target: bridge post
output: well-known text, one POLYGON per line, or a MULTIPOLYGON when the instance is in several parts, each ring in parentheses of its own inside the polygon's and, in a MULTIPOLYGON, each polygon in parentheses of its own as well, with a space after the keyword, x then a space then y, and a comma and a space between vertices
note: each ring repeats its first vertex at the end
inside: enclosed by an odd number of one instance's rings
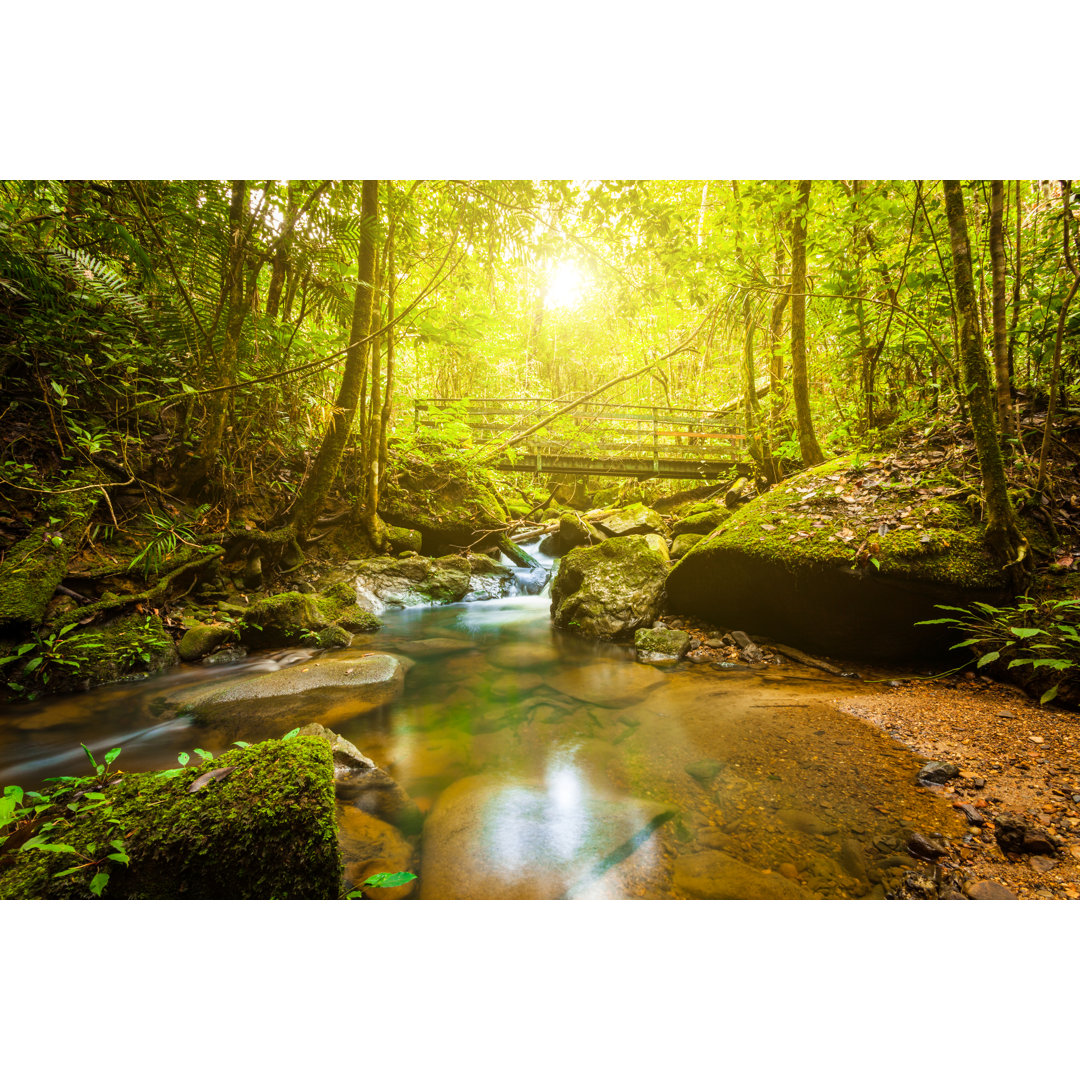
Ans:
POLYGON ((654 406, 652 410, 653 454, 653 469, 654 473, 659 471, 658 427, 658 409, 654 406))
POLYGON ((420 403, 420 399, 414 399, 414 432, 418 431, 419 425, 419 418, 421 406, 420 403))

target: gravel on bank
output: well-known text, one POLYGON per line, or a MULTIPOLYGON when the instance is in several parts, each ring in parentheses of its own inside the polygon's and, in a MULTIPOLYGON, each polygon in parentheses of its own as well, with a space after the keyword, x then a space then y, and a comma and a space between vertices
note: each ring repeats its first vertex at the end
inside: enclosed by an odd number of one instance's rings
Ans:
POLYGON ((926 682, 898 679, 862 694, 840 697, 834 704, 843 711, 866 720, 927 759, 958 765, 960 775, 943 785, 925 789, 930 797, 946 797, 967 820, 984 820, 970 826, 957 855, 969 895, 991 897, 997 890, 977 883, 998 882, 1021 899, 1080 899, 1080 715, 1038 706, 1015 688, 971 676, 954 680, 926 682), (995 817, 1014 815, 1027 826, 1050 837, 1058 854, 1004 853, 999 845, 995 817))

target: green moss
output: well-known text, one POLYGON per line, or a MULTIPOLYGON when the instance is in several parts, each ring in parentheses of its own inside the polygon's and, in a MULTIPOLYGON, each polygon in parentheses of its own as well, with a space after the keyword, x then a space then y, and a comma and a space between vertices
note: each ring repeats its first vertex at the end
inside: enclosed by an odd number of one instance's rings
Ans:
MULTIPOLYGON (((833 460, 787 480, 736 511, 729 519, 693 549, 695 559, 710 551, 742 550, 796 572, 801 569, 866 565, 879 574, 970 588, 999 588, 1007 581, 993 564, 986 545, 983 525, 973 522, 967 507, 941 494, 915 503, 909 485, 883 486, 873 507, 843 500, 860 495, 849 472, 851 456, 833 460), (878 533, 878 521, 909 511, 902 523, 913 527, 905 529, 890 527, 883 536, 878 533)), ((935 480, 920 486, 940 486, 935 480)))
MULTIPOLYGON (((107 849, 109 836, 124 835, 131 866, 115 864, 104 896, 108 899, 334 899, 339 895, 342 866, 337 842, 332 751, 321 739, 298 737, 285 742, 274 740, 226 753, 211 763, 190 767, 171 777, 159 773, 129 774, 107 791, 112 801, 107 814, 120 823, 109 826, 102 810, 80 815, 69 828, 54 831, 55 842, 69 843, 82 853, 93 842, 107 849), (188 786, 201 774, 230 765, 235 771, 189 794, 188 786)), ((75 864, 70 854, 34 851, 17 854, 14 864, 0 872, 0 899, 88 899, 91 871, 57 879, 52 875, 75 864)))
POLYGON ((377 631, 382 625, 381 621, 374 615, 362 609, 356 604, 354 587, 348 583, 341 581, 330 586, 323 594, 314 596, 315 601, 322 616, 328 624, 334 624, 351 633, 369 633, 377 631))
POLYGON ((42 508, 43 523, 9 551, 0 570, 0 626, 11 624, 37 626, 44 621, 46 607, 66 573, 68 563, 101 496, 101 488, 83 487, 101 479, 96 469, 83 469, 62 480, 66 487, 84 489, 60 492, 48 498, 42 508))

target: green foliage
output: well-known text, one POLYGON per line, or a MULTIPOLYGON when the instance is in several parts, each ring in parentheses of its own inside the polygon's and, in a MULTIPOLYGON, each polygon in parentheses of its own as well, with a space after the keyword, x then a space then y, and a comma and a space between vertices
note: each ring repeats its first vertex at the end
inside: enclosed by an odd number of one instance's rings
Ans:
POLYGON ((100 764, 85 743, 81 744, 93 772, 90 778, 58 777, 45 782, 53 784, 43 792, 26 792, 18 786, 6 786, 0 804, 0 845, 18 841, 17 852, 37 851, 72 856, 76 864, 53 873, 53 878, 64 878, 83 873, 89 876, 88 888, 94 896, 101 897, 108 884, 113 864, 129 865, 130 861, 122 833, 115 827, 120 824, 113 815, 113 804, 109 791, 115 775, 110 768, 121 752, 120 747, 109 750, 100 764), (99 840, 83 843, 78 847, 64 841, 85 814, 92 814, 114 829, 104 829, 99 840))
POLYGON ((1013 606, 1001 608, 979 601, 970 608, 936 605, 940 609, 954 614, 931 620, 925 620, 915 625, 950 625, 966 636, 951 648, 970 648, 978 658, 976 666, 980 668, 998 661, 1005 661, 1006 670, 1028 667, 1034 672, 1044 671, 1062 676, 1041 695, 1040 703, 1047 703, 1057 696, 1063 681, 1080 673, 1080 599, 1070 598, 1063 600, 1023 600, 1013 606))
POLYGON ((199 550, 200 546, 196 543, 195 523, 209 508, 209 504, 202 504, 193 511, 191 524, 180 523, 152 510, 143 515, 144 520, 152 530, 151 538, 129 564, 129 569, 134 569, 141 561, 145 575, 149 577, 159 572, 168 556, 174 552, 179 545, 183 544, 199 550))
POLYGON ((410 872, 385 872, 372 875, 363 881, 359 887, 349 892, 345 898, 349 900, 365 899, 364 890, 368 888, 391 888, 404 885, 416 879, 417 875, 410 872))

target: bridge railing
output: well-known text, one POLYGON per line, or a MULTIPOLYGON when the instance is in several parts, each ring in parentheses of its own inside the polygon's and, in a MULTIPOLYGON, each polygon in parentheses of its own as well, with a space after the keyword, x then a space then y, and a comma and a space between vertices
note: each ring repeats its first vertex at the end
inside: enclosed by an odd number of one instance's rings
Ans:
MULTIPOLYGON (((539 471, 541 458, 578 461, 579 471, 604 471, 603 462, 610 462, 614 470, 621 463, 629 474, 673 472, 690 475, 696 462, 709 465, 735 461, 741 457, 746 439, 732 413, 719 415, 703 409, 679 408, 671 409, 614 402, 584 402, 517 444, 509 456, 511 468, 515 457, 524 454, 536 457, 533 466, 539 471)), ((464 424, 473 432, 475 443, 500 443, 525 430, 566 403, 542 398, 427 398, 414 400, 414 426, 438 427, 450 423, 464 424)))

